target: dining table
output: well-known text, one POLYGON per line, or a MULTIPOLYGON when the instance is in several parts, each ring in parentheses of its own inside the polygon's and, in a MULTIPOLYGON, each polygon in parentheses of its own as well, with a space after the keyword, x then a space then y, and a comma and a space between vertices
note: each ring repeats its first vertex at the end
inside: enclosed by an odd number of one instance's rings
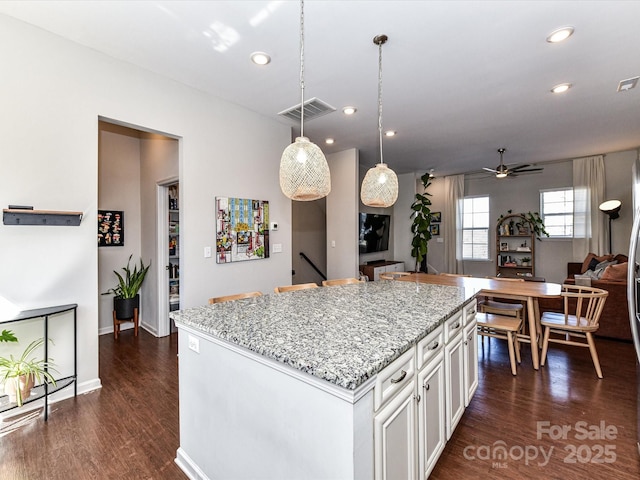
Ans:
POLYGON ((519 340, 531 344, 531 353, 533 368, 538 371, 540 362, 539 350, 541 341, 541 327, 540 323, 539 298, 556 298, 561 296, 562 284, 547 282, 515 282, 510 279, 472 277, 468 276, 440 275, 421 273, 414 273, 405 276, 397 277, 395 281, 413 282, 455 286, 470 289, 478 296, 497 297, 504 299, 526 302, 527 308, 528 333, 519 333, 519 340))

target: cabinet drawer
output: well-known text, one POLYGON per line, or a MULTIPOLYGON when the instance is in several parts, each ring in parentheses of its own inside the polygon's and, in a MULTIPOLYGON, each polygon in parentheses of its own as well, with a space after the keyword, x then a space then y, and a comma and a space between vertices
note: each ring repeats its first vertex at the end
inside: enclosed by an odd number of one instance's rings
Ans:
POLYGON ((477 301, 475 298, 463 308, 464 324, 465 326, 474 321, 476 316, 477 308, 477 301))
POLYGON ((444 344, 444 330, 443 326, 440 326, 429 334, 417 344, 417 369, 419 370, 433 357, 439 352, 444 344))
POLYGON ((455 314, 445 322, 444 327, 444 342, 447 343, 458 333, 462 330, 463 326, 463 312, 461 311, 455 314))
POLYGON ((414 380, 415 368, 415 349, 411 348, 379 373, 376 379, 374 390, 374 408, 376 411, 389 400, 406 385, 414 380))

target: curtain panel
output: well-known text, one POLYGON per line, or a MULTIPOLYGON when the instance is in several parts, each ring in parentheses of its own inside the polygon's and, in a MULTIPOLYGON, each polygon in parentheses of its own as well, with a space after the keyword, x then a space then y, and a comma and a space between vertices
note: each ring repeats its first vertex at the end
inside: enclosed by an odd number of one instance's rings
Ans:
POLYGON ((605 181, 604 158, 601 154, 597 156, 573 159, 574 215, 573 251, 574 261, 581 261, 591 252, 601 255, 607 250, 605 220, 598 207, 605 199, 605 181))

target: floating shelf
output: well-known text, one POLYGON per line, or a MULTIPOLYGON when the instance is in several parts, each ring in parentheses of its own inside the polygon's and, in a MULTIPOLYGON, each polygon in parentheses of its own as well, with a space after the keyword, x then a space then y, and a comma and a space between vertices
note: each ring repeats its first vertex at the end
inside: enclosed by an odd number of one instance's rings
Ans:
POLYGON ((42 225, 65 226, 79 226, 83 216, 82 212, 49 211, 43 210, 12 209, 3 209, 3 221, 4 225, 42 225))

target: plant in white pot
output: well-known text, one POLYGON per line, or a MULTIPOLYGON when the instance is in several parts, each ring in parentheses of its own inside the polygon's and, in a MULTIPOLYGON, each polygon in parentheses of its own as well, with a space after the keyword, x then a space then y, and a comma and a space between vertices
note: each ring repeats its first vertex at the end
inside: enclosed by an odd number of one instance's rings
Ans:
POLYGON ((36 357, 30 358, 39 347, 43 345, 44 339, 41 338, 30 343, 19 358, 14 358, 12 354, 7 357, 0 357, 0 379, 4 385, 5 394, 9 395, 10 402, 16 402, 20 407, 26 399, 30 396, 32 387, 43 382, 43 380, 55 386, 56 382, 50 372, 55 371, 53 363, 36 357))
POLYGON ((131 254, 125 268, 123 266, 124 276, 114 270, 114 272, 118 279, 118 285, 102 294, 114 294, 114 309, 116 313, 116 318, 121 319, 126 319, 133 318, 134 314, 134 308, 139 308, 139 291, 151 264, 145 266, 141 258, 139 268, 135 264, 133 270, 130 268, 131 254))

